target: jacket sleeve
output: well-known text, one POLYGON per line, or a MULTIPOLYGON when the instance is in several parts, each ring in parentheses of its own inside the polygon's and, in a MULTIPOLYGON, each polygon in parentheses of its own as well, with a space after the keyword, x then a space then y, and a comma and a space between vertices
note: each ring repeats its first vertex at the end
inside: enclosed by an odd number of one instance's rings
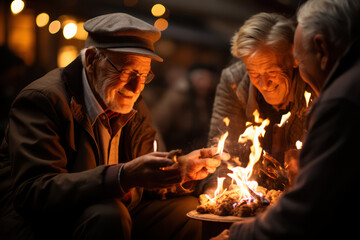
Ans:
MULTIPOLYGON (((360 214, 357 207, 348 210, 337 203, 337 199, 344 197, 345 205, 349 195, 358 186, 358 172, 360 165, 358 158, 358 139, 360 132, 359 120, 360 122, 359 106, 344 100, 336 99, 321 105, 314 119, 300 156, 300 171, 292 190, 282 196, 275 205, 258 218, 245 223, 235 223, 230 229, 230 239, 320 239, 324 233, 330 234, 335 233, 347 234, 349 230, 354 231, 357 227, 357 222, 349 219, 360 214)), ((347 238, 343 236, 339 238, 347 238)))
MULTIPOLYGON (((238 138, 245 128, 246 116, 246 111, 249 87, 249 80, 242 62, 239 61, 222 71, 220 82, 217 87, 213 108, 209 134, 208 147, 217 146, 219 139, 227 130, 229 134, 225 143, 224 150, 234 156, 239 156, 239 151, 238 138), (230 119, 229 126, 226 126, 223 120, 226 117, 230 119)), ((218 177, 222 177, 227 176, 228 171, 227 164, 222 163, 213 174, 210 175, 206 178, 198 183, 196 191, 196 194, 200 194, 209 189, 216 187, 218 177)))
POLYGON ((60 105, 65 103, 57 99, 52 99, 43 92, 34 90, 23 90, 14 102, 10 113, 9 126, 9 149, 10 159, 12 163, 12 171, 14 195, 14 205, 18 213, 42 215, 66 214, 75 210, 84 207, 94 201, 115 195, 116 191, 112 192, 104 186, 103 181, 104 174, 107 167, 103 166, 97 167, 86 171, 74 173, 69 173, 66 168, 68 163, 68 159, 67 144, 64 135, 63 127, 64 123, 61 119, 65 116, 59 112, 60 105))
POLYGON ((216 94, 214 102, 212 115, 209 134, 209 139, 208 146, 216 145, 221 135, 228 131, 230 132, 225 145, 225 150, 231 153, 235 148, 229 143, 237 143, 239 135, 242 133, 245 127, 246 117, 246 108, 248 95, 249 85, 246 73, 242 63, 239 62, 222 71, 220 82, 217 87, 216 94), (226 116, 230 119, 230 123, 228 128, 223 121, 226 116))

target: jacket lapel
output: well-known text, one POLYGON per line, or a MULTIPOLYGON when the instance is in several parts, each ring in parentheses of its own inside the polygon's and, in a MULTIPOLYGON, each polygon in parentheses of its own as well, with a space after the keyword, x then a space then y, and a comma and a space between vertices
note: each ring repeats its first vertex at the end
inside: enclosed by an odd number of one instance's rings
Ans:
POLYGON ((83 67, 81 61, 80 56, 71 63, 63 69, 62 76, 63 81, 64 81, 70 96, 70 108, 73 116, 76 122, 78 122, 81 127, 86 131, 91 139, 94 146, 96 146, 94 150, 98 165, 100 162, 100 153, 98 144, 96 143, 94 134, 89 118, 87 114, 84 110, 84 95, 82 83, 82 69, 83 67))

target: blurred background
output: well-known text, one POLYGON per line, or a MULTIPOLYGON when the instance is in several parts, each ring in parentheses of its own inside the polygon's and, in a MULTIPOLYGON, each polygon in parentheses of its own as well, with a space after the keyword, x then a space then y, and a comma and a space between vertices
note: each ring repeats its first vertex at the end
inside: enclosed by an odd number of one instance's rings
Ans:
POLYGON ((230 54, 230 40, 235 31, 251 16, 260 12, 276 12, 292 17, 303 0, 59 0, 1 0, 0 5, 0 105, 0 138, 3 138, 11 102, 23 87, 52 69, 66 66, 77 57, 84 44, 87 34, 82 25, 88 19, 98 15, 116 12, 125 12, 152 24, 162 32, 162 38, 156 45, 156 51, 165 59, 164 63, 153 63, 152 67, 156 77, 144 90, 143 96, 151 111, 155 125, 164 140, 168 149, 181 148, 187 151, 206 145, 208 127, 211 116, 212 103, 216 87, 222 69, 234 61, 230 54))

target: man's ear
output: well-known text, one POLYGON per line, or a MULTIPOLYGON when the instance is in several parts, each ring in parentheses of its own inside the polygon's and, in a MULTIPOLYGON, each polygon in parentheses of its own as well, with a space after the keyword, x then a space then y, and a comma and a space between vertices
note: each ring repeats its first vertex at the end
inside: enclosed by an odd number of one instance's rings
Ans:
POLYGON ((94 65, 96 57, 96 49, 91 47, 85 51, 85 68, 88 73, 93 73, 95 65, 94 65))
POLYGON ((321 70, 325 71, 329 62, 329 57, 330 52, 329 50, 329 46, 323 34, 316 34, 313 38, 313 43, 314 49, 316 53, 316 58, 318 59, 320 66, 321 70))

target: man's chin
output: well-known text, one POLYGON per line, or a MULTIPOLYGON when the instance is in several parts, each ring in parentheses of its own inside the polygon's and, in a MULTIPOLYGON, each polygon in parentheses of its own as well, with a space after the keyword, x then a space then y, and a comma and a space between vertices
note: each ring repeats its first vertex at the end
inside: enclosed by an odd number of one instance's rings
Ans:
POLYGON ((133 103, 132 105, 124 104, 122 105, 118 105, 114 107, 109 107, 109 108, 111 111, 116 112, 122 114, 126 114, 130 113, 133 108, 133 103))

